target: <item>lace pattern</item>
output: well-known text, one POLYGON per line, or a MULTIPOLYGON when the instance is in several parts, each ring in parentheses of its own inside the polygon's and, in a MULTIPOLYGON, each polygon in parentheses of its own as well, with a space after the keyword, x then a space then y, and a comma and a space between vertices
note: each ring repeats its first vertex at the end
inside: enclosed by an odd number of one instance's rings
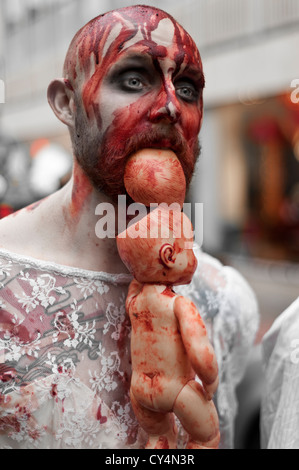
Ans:
MULTIPOLYGON (((145 435, 139 428, 131 408, 129 396, 130 372, 130 326, 125 311, 125 300, 131 276, 124 274, 116 275, 76 269, 0 251, 0 398, 1 402, 0 419, 0 448, 138 448, 144 445, 145 435)), ((190 297, 196 304, 205 321, 218 358, 220 373, 220 384, 215 399, 219 414, 222 436, 221 447, 232 447, 233 431, 233 421, 236 413, 235 386, 244 372, 246 357, 255 335, 258 323, 257 311, 254 296, 245 281, 233 269, 225 268, 216 260, 196 249, 198 261, 198 268, 191 284, 177 288, 177 292, 190 297)), ((181 442, 185 438, 182 431, 181 442)))

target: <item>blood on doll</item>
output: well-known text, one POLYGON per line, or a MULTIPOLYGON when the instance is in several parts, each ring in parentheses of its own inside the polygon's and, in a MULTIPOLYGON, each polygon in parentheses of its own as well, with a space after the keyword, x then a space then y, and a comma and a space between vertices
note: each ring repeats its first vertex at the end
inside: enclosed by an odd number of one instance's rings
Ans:
POLYGON ((142 149, 131 156, 127 162, 124 175, 124 182, 126 190, 135 202, 141 203, 147 206, 154 202, 158 204, 166 202, 168 204, 178 203, 182 207, 185 199, 186 187, 186 182, 182 166, 175 153, 170 150, 162 150, 151 148, 146 149, 142 149))
POLYGON ((138 222, 128 227, 126 231, 117 236, 117 245, 120 256, 134 277, 130 285, 125 307, 131 322, 131 340, 132 374, 130 393, 132 406, 140 425, 148 435, 146 448, 177 448, 177 437, 176 416, 188 435, 187 449, 218 448, 220 438, 218 416, 212 398, 218 384, 218 366, 213 348, 209 340, 204 322, 194 304, 186 298, 174 292, 173 286, 190 283, 198 263, 192 249, 193 233, 191 223, 183 212, 160 206, 138 222))

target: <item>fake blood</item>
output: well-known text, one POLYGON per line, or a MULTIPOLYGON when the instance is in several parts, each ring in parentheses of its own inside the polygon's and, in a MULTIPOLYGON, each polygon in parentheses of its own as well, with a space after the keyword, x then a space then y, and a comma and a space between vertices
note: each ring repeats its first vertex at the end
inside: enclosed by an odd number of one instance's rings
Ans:
POLYGON ((167 438, 163 436, 160 436, 155 447, 157 449, 169 449, 169 444, 167 438))
MULTIPOLYGON (((204 86, 200 55, 194 42, 187 32, 168 14, 158 9, 150 7, 132 6, 109 12, 92 20, 77 33, 71 44, 65 60, 64 73, 70 90, 80 88, 86 116, 92 126, 96 125, 101 135, 101 143, 97 160, 90 172, 106 194, 116 200, 117 195, 126 193, 123 183, 124 163, 128 157, 139 149, 158 145, 158 148, 171 148, 177 154, 189 185, 198 151, 197 135, 200 128, 202 113, 202 102, 201 89, 198 101, 191 103, 178 99, 172 80, 186 67, 196 69, 200 88, 204 86), (114 109, 111 122, 103 129, 103 117, 101 111, 105 112, 105 102, 101 108, 101 88, 109 74, 115 64, 132 52, 146 55, 152 58, 152 64, 161 79, 161 86, 154 87, 134 100, 132 104, 114 109), (177 127, 160 125, 160 120, 165 117, 161 109, 166 109, 172 124, 178 119, 177 127), (168 135, 152 137, 151 131, 161 129, 167 130, 168 135), (171 66, 166 70, 165 64, 168 58, 172 61, 171 66), (176 138, 170 137, 173 130, 176 134, 176 138), (184 142, 178 145, 177 136, 184 142), (167 48, 163 42, 165 33, 167 48)), ((73 212, 78 212, 75 197, 73 212)))
POLYGON ((75 216, 79 214, 82 207, 92 192, 92 187, 90 182, 88 178, 85 174, 76 163, 74 166, 74 180, 72 192, 72 200, 70 208, 71 216, 75 216))
POLYGON ((162 293, 163 295, 171 297, 171 298, 176 296, 176 295, 172 289, 170 289, 172 288, 167 286, 163 292, 162 293))
POLYGON ((106 416, 102 416, 101 407, 101 405, 99 405, 97 412, 97 420, 101 423, 99 424, 103 424, 107 422, 107 418, 106 416))

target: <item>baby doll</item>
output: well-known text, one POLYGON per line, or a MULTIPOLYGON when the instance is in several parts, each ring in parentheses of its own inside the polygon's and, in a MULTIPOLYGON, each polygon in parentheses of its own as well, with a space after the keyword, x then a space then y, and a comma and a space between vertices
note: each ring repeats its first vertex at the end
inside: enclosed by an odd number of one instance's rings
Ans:
POLYGON ((219 426, 217 413, 212 398, 218 384, 218 368, 213 348, 209 341, 204 323, 194 304, 186 298, 175 294, 172 286, 190 283, 198 263, 192 249, 193 234, 191 222, 181 211, 172 212, 166 208, 158 207, 117 237, 117 243, 120 256, 135 278, 130 285, 126 303, 126 310, 130 317, 132 332, 131 340, 132 374, 130 392, 132 407, 141 426, 148 434, 147 448, 177 448, 177 432, 174 416, 176 415, 189 436, 186 449, 217 448, 219 443, 219 426), (201 384, 194 379, 197 374, 201 384))

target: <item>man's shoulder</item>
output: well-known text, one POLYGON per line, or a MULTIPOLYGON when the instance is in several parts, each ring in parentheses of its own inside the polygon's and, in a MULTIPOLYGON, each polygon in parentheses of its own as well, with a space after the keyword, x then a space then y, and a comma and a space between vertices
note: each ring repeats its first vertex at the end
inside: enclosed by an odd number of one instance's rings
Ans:
POLYGON ((0 220, 0 248, 12 251, 23 251, 28 243, 32 244, 36 235, 36 218, 34 215, 34 205, 30 205, 0 220))
POLYGON ((15 244, 17 239, 20 238, 20 234, 24 226, 22 222, 23 217, 19 217, 19 213, 14 213, 0 220, 0 247, 3 248, 12 249, 15 244))

